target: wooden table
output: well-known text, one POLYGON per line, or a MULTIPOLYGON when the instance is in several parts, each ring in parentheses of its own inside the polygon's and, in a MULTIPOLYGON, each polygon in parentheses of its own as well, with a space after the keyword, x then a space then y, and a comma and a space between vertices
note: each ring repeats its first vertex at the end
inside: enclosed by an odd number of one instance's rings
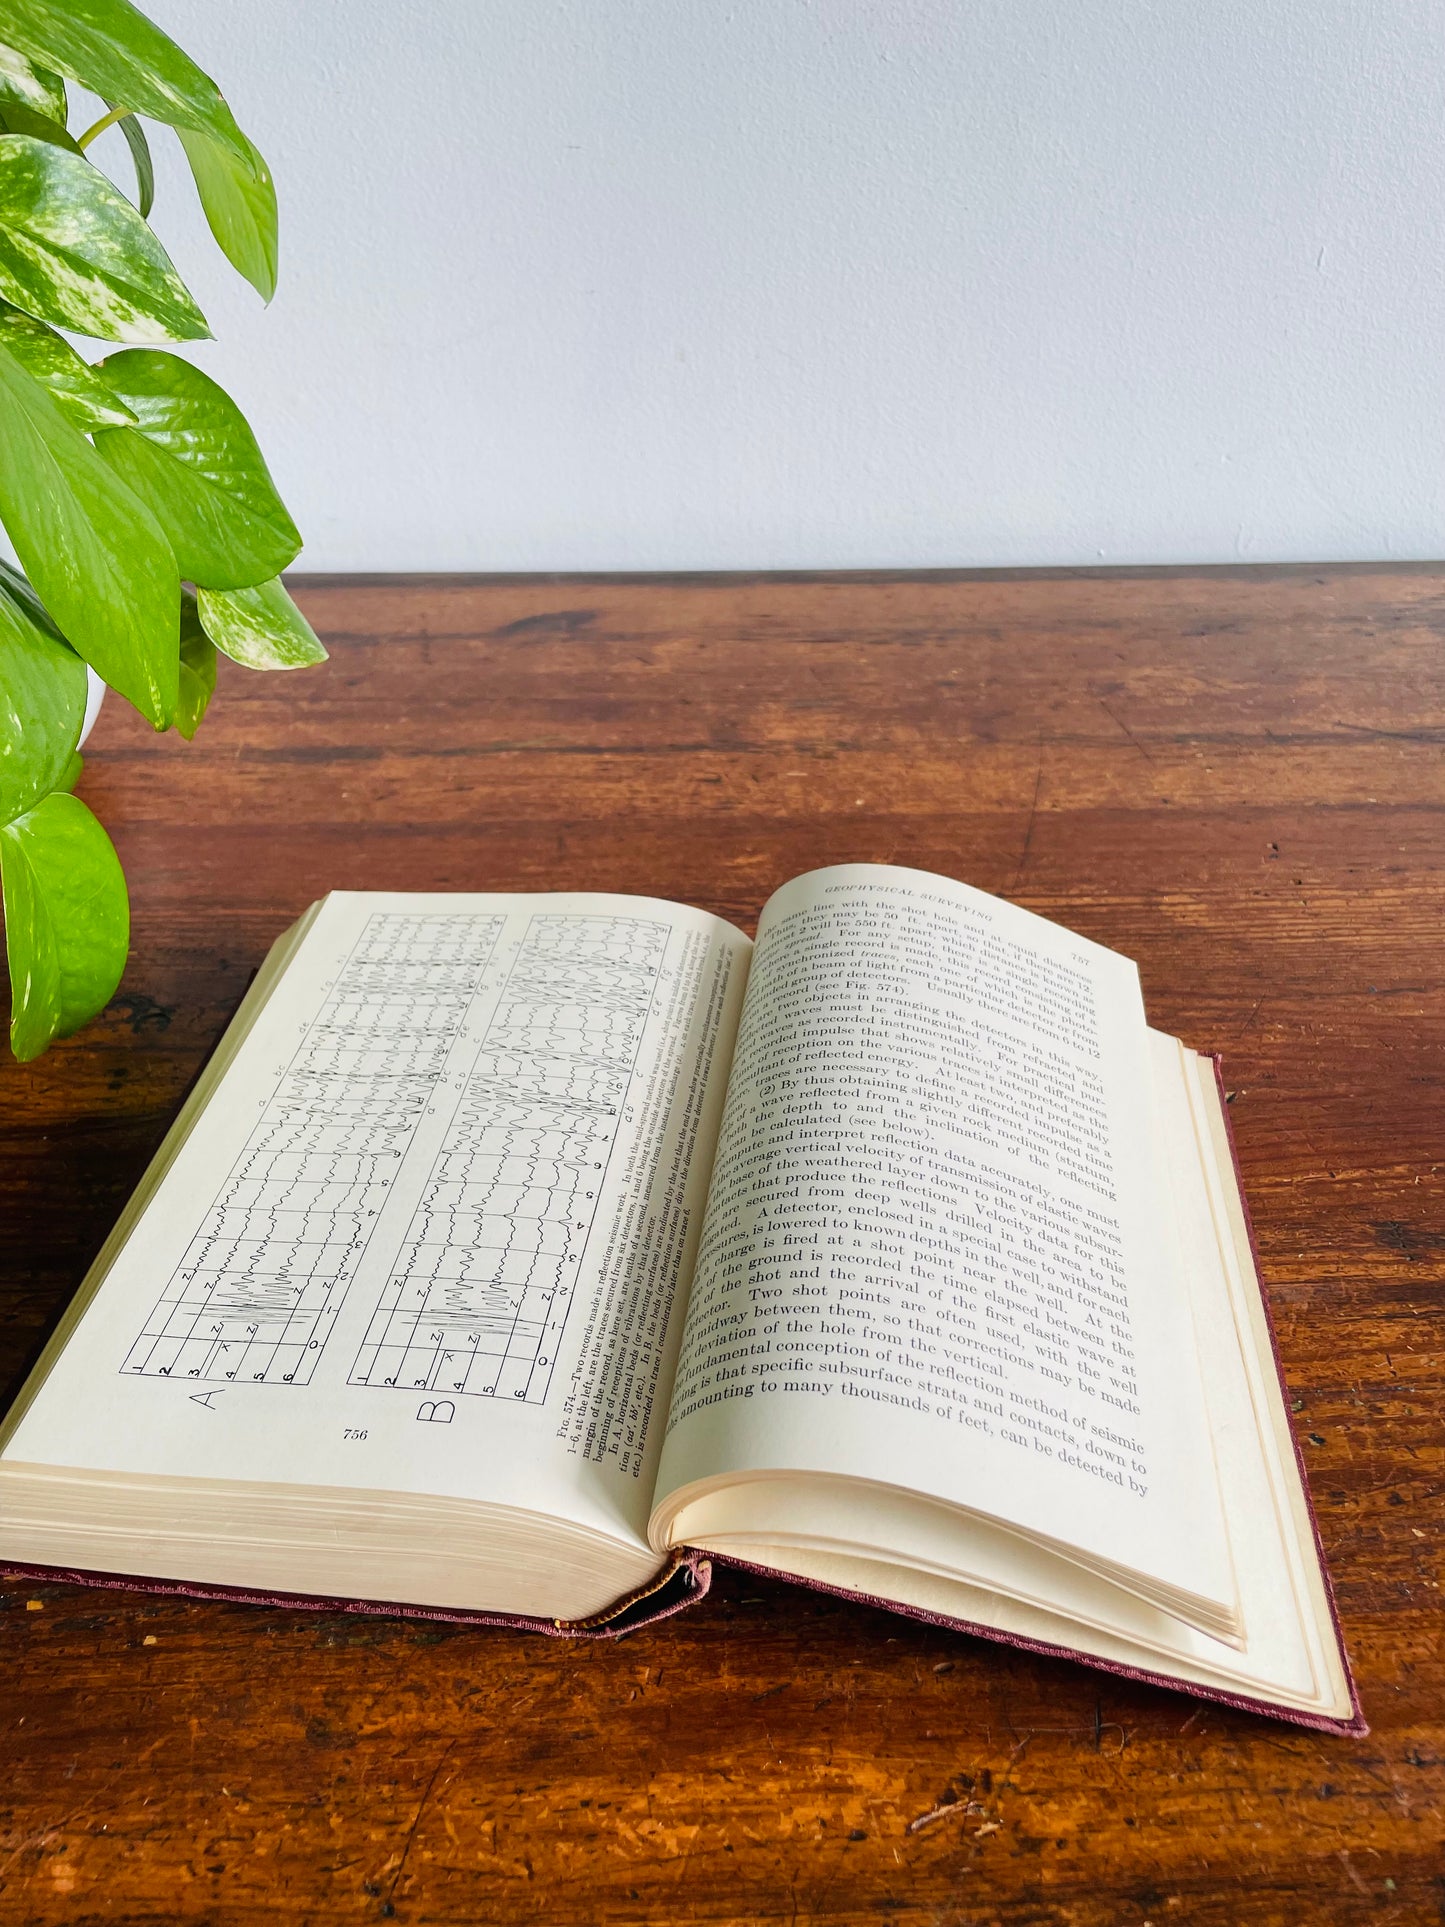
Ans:
POLYGON ((1338 1741, 750 1579, 724 1579, 710 1606, 613 1645, 10 1584, 5 1593, 0 1773, 0 1921, 14 1923, 881 1921, 1007 1927, 1430 1921, 1445 1918, 1445 1625, 1441 1611, 1445 1072, 1445 572, 1415 567, 810 577, 303 580, 299 595, 334 653, 324 671, 263 678, 224 666, 216 707, 191 748, 108 703, 81 786, 119 844, 134 890, 135 954, 105 1018, 30 1068, 3 1067, 3 1376, 16 1382, 140 1173, 274 933, 327 888, 608 889, 683 898, 750 925, 768 892, 798 870, 847 859, 891 860, 952 873, 1137 957, 1153 1020, 1224 1056, 1240 1150, 1291 1389, 1372 1736, 1338 1741))

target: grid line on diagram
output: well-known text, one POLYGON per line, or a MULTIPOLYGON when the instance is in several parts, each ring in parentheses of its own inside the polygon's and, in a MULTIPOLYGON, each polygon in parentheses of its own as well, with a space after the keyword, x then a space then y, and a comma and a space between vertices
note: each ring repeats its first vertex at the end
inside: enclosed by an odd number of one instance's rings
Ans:
POLYGON ((433 1099, 506 921, 497 915, 384 913, 369 916, 210 1207, 120 1367, 122 1373, 224 1383, 308 1384, 419 1123, 433 1099))
POLYGON ((668 925, 636 916, 553 913, 532 916, 349 1376, 354 1384, 544 1402, 622 1119, 667 945, 668 925))

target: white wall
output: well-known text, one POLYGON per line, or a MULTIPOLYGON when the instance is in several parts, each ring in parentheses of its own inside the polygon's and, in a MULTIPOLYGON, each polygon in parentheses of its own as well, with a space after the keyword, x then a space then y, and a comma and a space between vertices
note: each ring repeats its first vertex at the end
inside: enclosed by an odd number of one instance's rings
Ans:
POLYGON ((214 74, 271 162, 282 194, 283 278, 270 312, 213 255, 168 136, 156 221, 221 338, 198 356, 247 408, 309 542, 301 566, 329 569, 637 569, 1424 557, 1444 549, 1445 7, 1437 0, 468 0, 148 0, 150 11, 214 74))

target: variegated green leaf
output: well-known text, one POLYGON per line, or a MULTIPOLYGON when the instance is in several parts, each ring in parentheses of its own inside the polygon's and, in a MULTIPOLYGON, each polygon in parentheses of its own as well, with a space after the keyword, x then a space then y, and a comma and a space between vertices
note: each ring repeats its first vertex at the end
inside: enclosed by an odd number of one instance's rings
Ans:
POLYGON ((78 154, 82 149, 61 123, 35 111, 22 103, 0 100, 0 133, 7 134, 28 135, 78 154))
POLYGON ((8 597, 20 607, 32 623, 60 642, 66 640, 25 575, 8 562, 0 558, 0 585, 8 597))
POLYGON ((10 46, 0 46, 0 100, 13 101, 63 126, 67 120, 68 106, 64 81, 60 75, 35 64, 10 46))
POLYGON ((82 157, 35 138, 15 135, 0 138, 0 295, 26 312, 54 325, 108 340, 150 342, 201 338, 209 333, 205 320, 149 227, 105 175, 82 157))
POLYGON ((154 23, 126 0, 6 0, 0 20, 7 42, 34 61, 78 81, 97 95, 174 126, 196 128, 233 147, 243 161, 248 160, 243 136, 214 82, 154 23))
POLYGON ((0 574, 0 825, 28 811, 45 795, 62 786, 84 719, 87 683, 84 663, 51 630, 36 623, 27 600, 10 589, 10 571, 0 574))
POLYGON ((26 814, 0 828, 0 869, 12 994, 11 1046, 22 1062, 38 1056, 55 1037, 68 1035, 104 1007, 120 981, 129 942, 129 911, 124 875, 109 837, 86 806, 70 794, 51 793, 26 814))
POLYGON ((176 727, 186 740, 192 740, 207 709, 215 688, 217 671, 217 651, 201 625, 195 596, 183 588, 180 618, 180 683, 176 717, 176 727))
MULTIPOLYGON (((137 182, 137 208, 143 219, 147 219, 152 211, 155 190, 154 167, 148 140, 141 122, 133 113, 127 113, 117 123, 130 151, 137 182)), ((107 106, 114 110, 116 103, 107 101, 107 106)))
POLYGON ((181 357, 156 351, 132 350, 109 356, 99 365, 101 376, 137 417, 137 426, 97 433, 96 448, 134 492, 147 501, 173 548, 182 578, 208 588, 238 589, 270 579, 295 558, 302 541, 274 486, 254 436, 236 404, 215 382, 181 357))
POLYGON ((133 425, 136 417, 62 336, 43 323, 4 302, 0 304, 0 341, 46 389, 81 430, 133 425))
POLYGON ((29 578, 61 632, 105 681, 128 698, 158 728, 166 727, 174 712, 177 689, 179 578, 171 548, 149 510, 118 478, 44 388, 0 341, 0 517, 29 578))
POLYGON ((286 670, 310 666, 326 660, 327 652, 279 580, 232 592, 197 590, 198 610, 206 632, 221 651, 245 666, 261 670, 286 670))
POLYGON ((178 135, 186 153, 211 232, 229 261, 269 303, 275 291, 278 263, 278 221, 275 189, 270 171, 258 150, 250 142, 250 164, 241 160, 234 151, 203 134, 181 128, 178 135))

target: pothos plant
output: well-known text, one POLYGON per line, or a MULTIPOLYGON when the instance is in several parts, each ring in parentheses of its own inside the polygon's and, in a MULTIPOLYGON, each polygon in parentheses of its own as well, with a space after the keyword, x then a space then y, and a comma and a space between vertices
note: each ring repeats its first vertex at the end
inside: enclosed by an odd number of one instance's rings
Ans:
POLYGON ((270 173, 212 81, 129 0, 0 0, 0 519, 24 574, 0 561, 0 876, 12 993, 11 1048, 27 1060, 101 1010, 118 984, 130 940, 126 883, 109 836, 74 792, 89 666, 159 729, 193 737, 215 688, 217 650, 254 669, 292 669, 322 660, 326 653, 277 578, 302 545, 247 423, 231 397, 187 360, 151 345, 208 337, 206 321, 148 223, 155 186, 144 118, 176 129, 213 236, 228 260, 269 302, 277 274, 277 205, 270 173), (133 202, 90 159, 93 143, 114 124, 129 146, 133 202), (67 79, 97 98, 106 111, 73 133, 67 79), (70 344, 70 335, 129 346, 91 363, 70 344))

